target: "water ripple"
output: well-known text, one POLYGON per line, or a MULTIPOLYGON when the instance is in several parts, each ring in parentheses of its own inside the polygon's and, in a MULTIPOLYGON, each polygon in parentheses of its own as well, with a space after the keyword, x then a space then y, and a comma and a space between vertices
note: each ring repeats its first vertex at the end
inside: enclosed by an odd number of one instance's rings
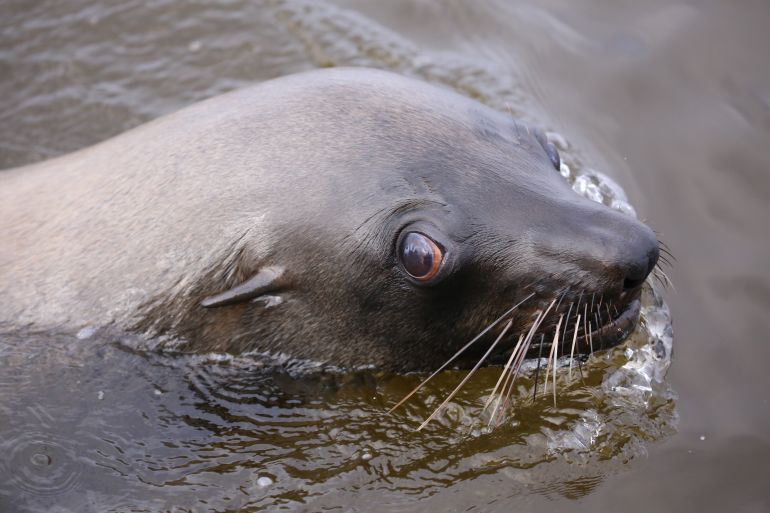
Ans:
POLYGON ((4 456, 2 462, 2 472, 7 478, 5 485, 34 496, 55 496, 67 493, 79 485, 82 469, 82 462, 78 460, 68 441, 60 434, 41 431, 23 431, 17 434, 5 433, 0 444, 0 450, 4 456))

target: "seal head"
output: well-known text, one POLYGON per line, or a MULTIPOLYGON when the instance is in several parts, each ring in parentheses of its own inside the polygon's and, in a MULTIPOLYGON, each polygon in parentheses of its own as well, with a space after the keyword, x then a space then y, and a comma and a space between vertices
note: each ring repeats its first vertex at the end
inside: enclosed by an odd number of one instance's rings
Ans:
MULTIPOLYGON (((577 195, 559 174, 559 154, 542 132, 448 90, 381 71, 338 68, 295 75, 203 102, 85 151, 25 172, 45 176, 57 168, 79 182, 72 187, 86 203, 57 218, 58 235, 94 240, 91 250, 59 252, 57 266, 42 262, 35 270, 39 276, 67 269, 69 295, 59 297, 70 312, 112 312, 91 317, 122 329, 140 331, 182 350, 279 353, 346 366, 372 365, 400 371, 436 368, 518 302, 522 304, 510 313, 511 327, 499 350, 510 349, 520 335, 528 333, 539 316, 537 332, 547 344, 561 325, 562 338, 575 336, 578 351, 618 342, 637 321, 639 289, 658 260, 658 244, 652 231, 640 222, 577 195), (78 274, 78 254, 92 265, 78 274), (134 286, 139 290, 134 299, 119 295, 134 286), (583 326, 573 326, 581 312, 583 326), (125 300, 115 310, 117 296, 125 300), (111 203, 106 195, 120 195, 111 203)), ((28 292, 13 299, 32 318, 42 313, 28 292)), ((490 341, 480 342, 477 351, 488 349, 490 341)), ((17 271, 26 264, 13 257, 17 271)), ((24 238, 37 236, 31 228, 24 238)))

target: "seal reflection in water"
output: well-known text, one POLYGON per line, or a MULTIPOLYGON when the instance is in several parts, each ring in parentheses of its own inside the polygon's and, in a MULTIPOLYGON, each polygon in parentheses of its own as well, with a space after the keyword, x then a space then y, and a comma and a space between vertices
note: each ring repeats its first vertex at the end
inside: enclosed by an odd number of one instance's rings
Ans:
POLYGON ((75 331, 96 326, 116 332, 143 334, 151 344, 188 351, 269 352, 347 367, 371 365, 396 371, 436 370, 449 363, 475 365, 497 356, 514 370, 526 355, 581 354, 617 343, 632 329, 639 315, 639 289, 658 260, 658 244, 652 230, 637 221, 577 195, 559 174, 559 154, 542 132, 448 90, 381 71, 358 69, 336 69, 297 74, 204 101, 87 149, 52 160, 0 173, 0 289, 2 322, 5 326, 75 331), (473 340, 456 361, 453 356, 473 340))

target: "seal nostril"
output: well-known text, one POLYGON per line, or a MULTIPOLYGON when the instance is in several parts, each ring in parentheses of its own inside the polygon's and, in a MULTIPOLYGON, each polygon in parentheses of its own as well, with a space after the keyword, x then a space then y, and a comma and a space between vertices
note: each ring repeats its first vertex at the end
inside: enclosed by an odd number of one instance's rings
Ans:
POLYGON ((630 290, 638 287, 646 280, 646 274, 644 278, 632 278, 626 277, 624 281, 623 286, 624 290, 630 290))
POLYGON ((642 261, 631 267, 627 270, 624 278, 623 287, 626 290, 634 289, 642 285, 657 263, 659 254, 656 244, 654 249, 650 251, 642 261))
POLYGON ((634 265, 628 267, 624 278, 623 287, 626 290, 637 288, 644 282, 649 274, 650 267, 649 264, 652 259, 648 256, 634 265))

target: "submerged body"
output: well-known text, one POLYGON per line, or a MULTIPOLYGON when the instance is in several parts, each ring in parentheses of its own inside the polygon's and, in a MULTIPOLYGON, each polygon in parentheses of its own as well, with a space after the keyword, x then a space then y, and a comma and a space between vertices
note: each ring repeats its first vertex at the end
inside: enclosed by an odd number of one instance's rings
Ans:
POLYGON ((514 305, 522 301, 499 348, 509 348, 537 322, 546 343, 561 324, 575 323, 579 310, 594 323, 575 336, 580 352, 602 339, 617 341, 636 321, 638 289, 657 261, 657 241, 647 226, 575 194, 558 173, 558 156, 542 134, 461 95, 420 82, 375 70, 339 69, 293 75, 205 101, 92 147, 56 159, 0 173, 0 324, 11 327, 74 331, 89 327, 144 334, 152 342, 192 351, 273 352, 346 366, 371 365, 398 370, 434 369, 514 305))

